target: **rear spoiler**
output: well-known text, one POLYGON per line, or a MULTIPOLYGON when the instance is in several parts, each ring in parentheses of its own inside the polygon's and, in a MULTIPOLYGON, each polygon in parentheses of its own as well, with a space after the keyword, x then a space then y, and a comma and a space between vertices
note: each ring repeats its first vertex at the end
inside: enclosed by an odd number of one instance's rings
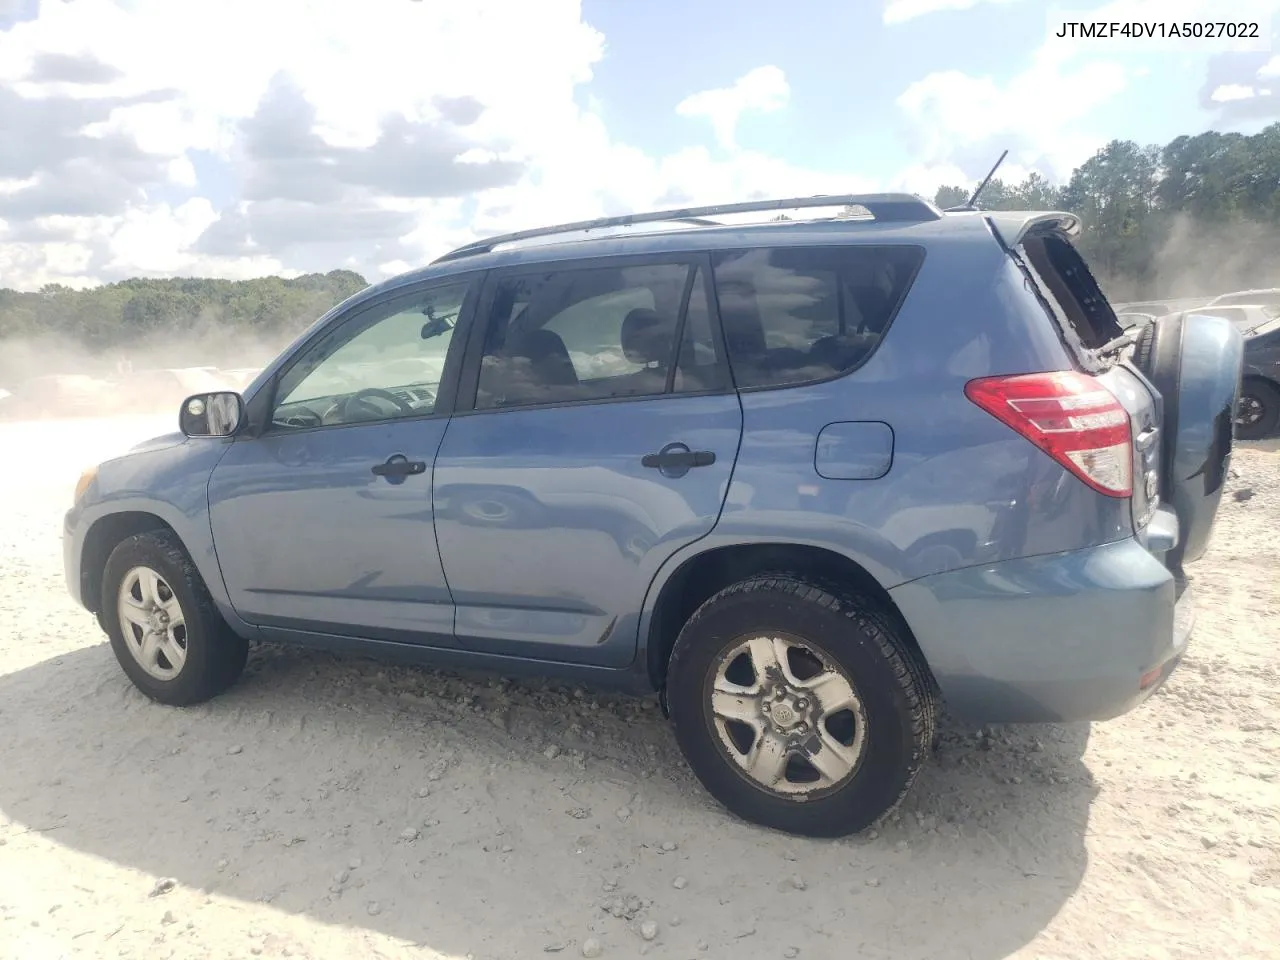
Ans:
POLYGON ((1017 246, 1032 232, 1050 231, 1059 232, 1074 240, 1081 234, 1081 221, 1075 214, 1057 211, 1034 212, 1020 211, 984 211, 983 214, 1003 244, 1010 249, 1017 246))

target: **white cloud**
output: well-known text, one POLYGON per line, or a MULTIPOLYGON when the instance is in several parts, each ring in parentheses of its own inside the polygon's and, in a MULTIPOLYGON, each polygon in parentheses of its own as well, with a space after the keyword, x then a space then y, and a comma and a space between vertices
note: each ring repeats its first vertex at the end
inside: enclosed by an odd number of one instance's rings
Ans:
POLYGON ((734 149, 737 126, 743 114, 753 111, 765 113, 782 109, 789 101, 790 89, 783 71, 778 67, 770 65, 756 68, 738 79, 731 87, 703 91, 690 95, 677 105, 676 112, 681 116, 706 118, 711 124, 718 143, 726 149, 734 149))
MULTIPOLYGON (((1011 156, 998 175, 1011 181, 1019 169, 1033 170, 1060 181, 1111 138, 1092 123, 1097 110, 1126 92, 1133 80, 1149 73, 1149 62, 1138 57, 1149 52, 1152 46, 1120 37, 1097 40, 1058 39, 1051 36, 1059 21, 1108 22, 1157 22, 1223 20, 1223 0, 1112 0, 1104 3, 1068 0, 1046 6, 1044 41, 1027 55, 1013 54, 1027 64, 1007 79, 950 70, 932 72, 907 88, 896 101, 913 125, 919 162, 917 181, 962 162, 971 175, 951 183, 975 183, 1002 148, 1009 147, 1011 156)), ((967 9, 987 0, 891 0, 884 13, 888 23, 941 10, 967 9)), ((1231 0, 1230 19, 1257 19, 1267 28, 1269 10, 1277 8, 1277 0, 1231 0)), ((988 39, 992 46, 1004 48, 998 35, 988 39)), ((1240 90, 1222 89, 1226 96, 1238 95, 1240 90)))
POLYGON ((1280 77, 1280 55, 1272 57, 1259 71, 1258 77, 1267 79, 1280 77))
POLYGON ((1008 180, 1017 164, 1062 178, 1101 145, 1084 124, 1092 111, 1124 90, 1127 78, 1123 66, 1101 60, 1068 69, 1050 59, 1038 57, 1029 68, 1002 85, 990 77, 974 77, 958 71, 935 72, 908 87, 896 101, 918 129, 918 150, 923 162, 932 165, 952 163, 957 155, 970 155, 984 148, 1010 148, 1009 164, 999 174, 1008 180))
POLYGON ((1253 87, 1240 84, 1225 84, 1219 86, 1212 91, 1211 98, 1214 102, 1222 103, 1243 100, 1252 98, 1258 94, 1253 87))
POLYGON ((726 157, 697 146, 655 157, 613 139, 599 115, 576 104, 604 49, 604 37, 582 20, 580 0, 472 0, 464 4, 371 0, 353 17, 349 0, 77 0, 72 4, 45 0, 37 17, 0 33, 0 127, 18 151, 0 151, 0 272, 4 285, 29 289, 51 281, 76 285, 134 275, 205 274, 231 277, 352 267, 374 280, 480 236, 551 222, 664 206, 878 187, 853 173, 819 174, 733 145, 743 115, 782 109, 790 99, 786 76, 775 66, 760 67, 724 89, 697 93, 679 104, 678 115, 707 119, 726 157))
POLYGON ((965 11, 984 3, 1001 4, 1016 2, 1016 0, 887 0, 883 14, 883 22, 887 24, 898 24, 930 14, 947 11, 965 11))

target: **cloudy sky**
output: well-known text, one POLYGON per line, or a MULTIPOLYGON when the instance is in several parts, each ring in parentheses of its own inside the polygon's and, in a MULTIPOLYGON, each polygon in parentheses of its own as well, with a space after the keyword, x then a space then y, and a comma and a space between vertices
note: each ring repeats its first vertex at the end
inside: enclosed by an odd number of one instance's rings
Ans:
POLYGON ((930 195, 939 183, 974 182, 1007 146, 1006 178, 1035 169, 1058 181, 1112 137, 1158 142, 1213 127, 1251 132, 1280 117, 1280 0, 1073 0, 1063 6, 1036 0, 26 0, 0 0, 0 287, 35 289, 50 281, 79 286, 140 275, 256 276, 350 267, 375 280, 414 266, 478 235, 653 206, 879 189, 906 189, 930 195), (1059 20, 1167 21, 1262 20, 1263 38, 1249 42, 1058 40, 1050 36, 1059 20))

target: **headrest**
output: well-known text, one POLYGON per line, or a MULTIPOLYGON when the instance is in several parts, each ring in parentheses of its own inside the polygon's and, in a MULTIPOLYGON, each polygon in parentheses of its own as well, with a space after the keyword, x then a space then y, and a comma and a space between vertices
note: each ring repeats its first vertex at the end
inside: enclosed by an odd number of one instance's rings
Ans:
POLYGON ((562 338, 553 331, 541 328, 529 332, 520 338, 514 354, 536 362, 549 359, 568 360, 570 355, 562 338))
POLYGON ((854 288, 851 292, 854 300, 862 316, 862 321, 864 325, 868 324, 878 328, 883 325, 891 305, 890 297, 881 288, 872 286, 854 288))
POLYGON ((628 313, 623 322, 620 335, 622 349, 627 360, 632 363, 646 366, 655 363, 664 363, 669 360, 673 346, 670 326, 655 311, 645 308, 637 308, 628 313))

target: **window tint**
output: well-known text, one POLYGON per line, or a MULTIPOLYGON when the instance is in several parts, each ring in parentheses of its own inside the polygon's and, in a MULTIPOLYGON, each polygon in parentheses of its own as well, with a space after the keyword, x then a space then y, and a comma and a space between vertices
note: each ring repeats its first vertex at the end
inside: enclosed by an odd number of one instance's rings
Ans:
MULTIPOLYGON (((491 323, 486 335, 475 408, 479 409, 557 402, 663 394, 668 386, 682 304, 691 276, 688 265, 664 264, 559 271, 505 278, 496 285, 491 323)), ((687 372, 682 389, 708 389, 697 385, 713 379, 717 367, 704 289, 696 314, 682 339, 681 372, 687 372)))
POLYGON ((716 291, 734 376, 739 387, 778 386, 827 378, 859 366, 876 348, 914 276, 924 253, 919 248, 903 246, 879 247, 847 247, 754 249, 717 255, 714 267, 716 291))
POLYGON ((272 420, 274 428, 307 427, 377 421, 432 413, 453 331, 470 283, 456 282, 406 296, 399 296, 367 308, 320 339, 284 375, 277 391, 272 420))

